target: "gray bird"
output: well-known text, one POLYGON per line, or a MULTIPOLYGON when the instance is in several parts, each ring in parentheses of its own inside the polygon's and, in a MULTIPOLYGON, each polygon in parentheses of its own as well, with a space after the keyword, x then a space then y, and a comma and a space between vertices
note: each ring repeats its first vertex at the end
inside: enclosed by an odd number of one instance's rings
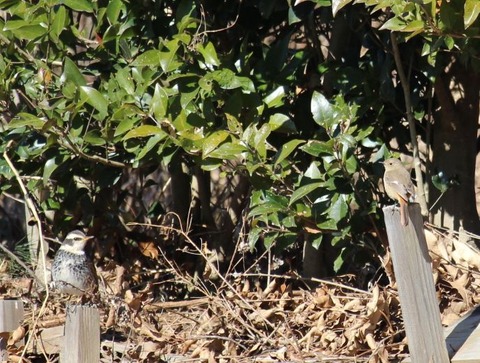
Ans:
POLYGON ((91 294, 96 291, 98 286, 96 273, 92 261, 84 251, 87 241, 94 237, 84 235, 83 231, 75 230, 68 234, 56 254, 51 269, 53 284, 53 288, 62 293, 82 296, 80 295, 91 294))

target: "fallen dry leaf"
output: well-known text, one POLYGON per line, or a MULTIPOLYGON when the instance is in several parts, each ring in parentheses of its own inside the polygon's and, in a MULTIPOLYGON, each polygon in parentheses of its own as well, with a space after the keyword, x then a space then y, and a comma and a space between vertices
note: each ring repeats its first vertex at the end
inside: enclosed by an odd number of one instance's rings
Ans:
POLYGON ((139 242, 138 244, 140 252, 145 256, 150 258, 153 259, 157 259, 159 255, 159 253, 158 249, 153 242, 139 242))

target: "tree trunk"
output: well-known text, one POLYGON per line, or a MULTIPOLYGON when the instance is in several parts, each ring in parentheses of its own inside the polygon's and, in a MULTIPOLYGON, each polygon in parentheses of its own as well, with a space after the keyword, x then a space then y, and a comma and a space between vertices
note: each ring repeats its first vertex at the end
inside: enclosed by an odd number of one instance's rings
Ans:
MULTIPOLYGON (((473 233, 479 233, 479 217, 476 209, 475 192, 475 173, 477 134, 479 115, 479 103, 480 77, 472 71, 464 67, 456 60, 446 71, 437 78, 435 85, 435 92, 439 107, 433 127, 433 133, 431 167, 431 176, 443 172, 447 179, 457 181, 458 185, 453 185, 441 198, 431 211, 434 224, 456 230, 462 228, 473 233)), ((441 196, 439 190, 434 187, 430 180, 430 206, 441 196)))
POLYGON ((189 215, 191 200, 191 176, 189 175, 188 168, 182 159, 181 155, 177 154, 172 159, 169 168, 171 179, 171 189, 173 205, 172 211, 177 214, 179 219, 176 223, 180 222, 180 227, 186 231, 189 215))

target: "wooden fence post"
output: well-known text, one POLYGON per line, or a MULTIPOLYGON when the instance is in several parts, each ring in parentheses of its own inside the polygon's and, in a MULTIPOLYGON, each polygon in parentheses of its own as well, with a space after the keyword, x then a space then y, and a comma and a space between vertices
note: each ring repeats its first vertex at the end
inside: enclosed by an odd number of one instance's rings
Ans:
POLYGON ((72 305, 68 304, 66 310, 65 334, 60 356, 60 363, 85 363, 98 362, 100 358, 100 322, 98 309, 94 307, 82 305, 72 305))
POLYGON ((386 227, 392 258, 394 270, 408 343, 411 361, 415 363, 448 363, 449 361, 443 329, 441 323, 439 305, 436 295, 431 266, 431 262, 426 243, 423 227, 423 218, 422 218, 419 204, 410 204, 408 208, 410 217, 408 226, 401 226, 399 209, 393 206, 383 208, 386 227))
POLYGON ((13 299, 11 300, 1 300, 0 303, 0 361, 8 361, 7 341, 11 332, 18 328, 21 322, 24 318, 24 311, 23 302, 18 299, 13 299))

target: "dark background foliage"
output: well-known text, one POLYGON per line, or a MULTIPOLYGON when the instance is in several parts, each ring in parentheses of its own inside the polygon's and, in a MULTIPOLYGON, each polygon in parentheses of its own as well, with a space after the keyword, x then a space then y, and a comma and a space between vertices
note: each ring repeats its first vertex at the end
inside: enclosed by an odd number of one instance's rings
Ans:
MULTIPOLYGON (((353 5, 348 1, 300 1, 295 4, 285 1, 90 1, 79 0, 24 2, 1 0, 0 105, 2 116, 0 151, 10 157, 41 212, 45 235, 61 236, 79 225, 98 237, 100 255, 128 263, 139 253, 141 242, 149 241, 186 264, 181 239, 146 226, 131 226, 130 222, 171 226, 185 230, 198 244, 204 242, 220 264, 227 265, 237 249, 258 253, 267 250, 282 258, 284 269, 302 270, 307 276, 324 276, 361 270, 368 261, 375 264, 384 247, 381 206, 387 203, 379 182, 383 169, 379 162, 393 152, 420 157, 428 205, 436 203, 429 218, 440 226, 477 232, 478 220, 475 198, 476 133, 478 121, 478 6, 467 0, 463 9, 454 2, 423 4, 390 0, 353 5), (393 40, 398 43, 401 63, 396 63, 393 40), (399 78, 399 65, 407 75, 408 85, 399 78), (411 98, 409 105, 405 98, 406 90, 411 98)), ((1 187, 6 199, 19 193, 19 185, 5 159, 0 160, 1 187)), ((10 224, 14 240, 21 239, 23 227, 10 224)), ((17 218, 7 209, 6 218, 17 218)))

